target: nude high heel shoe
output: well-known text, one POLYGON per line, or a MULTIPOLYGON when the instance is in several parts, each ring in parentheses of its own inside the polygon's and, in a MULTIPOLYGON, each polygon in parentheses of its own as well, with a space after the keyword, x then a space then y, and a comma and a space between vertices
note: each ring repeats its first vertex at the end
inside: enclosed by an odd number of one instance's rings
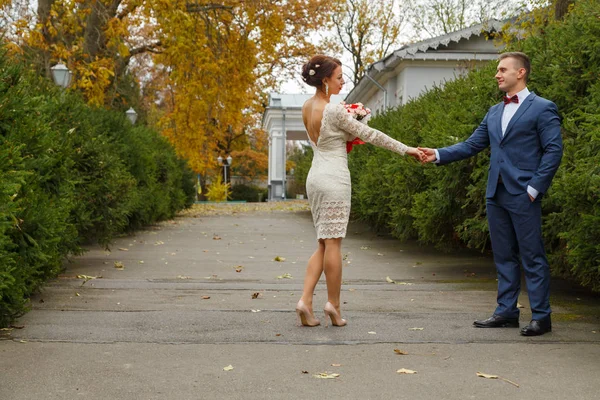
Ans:
POLYGON ((340 315, 335 308, 330 302, 327 302, 324 308, 325 318, 325 322, 326 328, 328 325, 328 318, 330 319, 333 326, 336 326, 341 327, 346 325, 347 323, 346 319, 342 319, 340 315))
POLYGON ((301 299, 297 304, 296 308, 297 320, 297 325, 300 326, 300 325, 312 327, 320 325, 320 321, 311 314, 308 308, 301 299))

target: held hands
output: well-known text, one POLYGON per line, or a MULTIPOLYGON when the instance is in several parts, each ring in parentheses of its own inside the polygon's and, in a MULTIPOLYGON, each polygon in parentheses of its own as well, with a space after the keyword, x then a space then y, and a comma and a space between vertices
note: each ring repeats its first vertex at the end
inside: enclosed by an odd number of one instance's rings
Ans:
POLYGON ((427 158, 427 155, 420 148, 418 149, 410 146, 406 152, 406 154, 411 156, 421 163, 425 163, 427 158))
POLYGON ((423 164, 437 161, 436 156, 434 149, 418 147, 418 151, 422 153, 424 157, 420 160, 423 164))

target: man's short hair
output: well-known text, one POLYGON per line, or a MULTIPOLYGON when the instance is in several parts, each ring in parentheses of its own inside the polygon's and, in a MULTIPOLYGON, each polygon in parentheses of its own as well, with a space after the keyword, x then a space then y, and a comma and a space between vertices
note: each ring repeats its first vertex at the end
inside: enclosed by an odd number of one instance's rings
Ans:
POLYGON ((512 58, 516 59, 520 66, 526 70, 525 77, 525 82, 527 82, 531 70, 531 66, 529 57, 525 53, 519 52, 507 52, 500 54, 499 59, 502 60, 506 58, 512 58))

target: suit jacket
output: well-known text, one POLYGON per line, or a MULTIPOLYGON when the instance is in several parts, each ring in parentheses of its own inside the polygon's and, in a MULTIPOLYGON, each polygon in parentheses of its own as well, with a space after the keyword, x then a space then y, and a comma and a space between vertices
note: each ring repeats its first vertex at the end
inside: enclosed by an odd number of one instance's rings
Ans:
POLYGON ((500 175, 504 185, 509 193, 516 195, 524 193, 529 185, 542 194, 547 191, 562 159, 562 141, 559 115, 555 104, 531 92, 519 107, 507 126, 504 136, 502 135, 501 120, 504 107, 503 103, 492 106, 479 126, 467 140, 438 150, 439 154, 439 165, 445 164, 473 156, 488 146, 492 146, 486 194, 486 198, 492 198, 495 194, 500 175))

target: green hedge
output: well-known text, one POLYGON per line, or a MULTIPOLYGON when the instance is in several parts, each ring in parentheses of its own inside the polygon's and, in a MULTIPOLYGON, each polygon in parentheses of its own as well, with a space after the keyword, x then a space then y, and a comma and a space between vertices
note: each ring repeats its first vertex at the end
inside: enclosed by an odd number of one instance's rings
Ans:
POLYGON ((148 127, 133 127, 121 112, 90 108, 75 94, 59 90, 53 83, 34 75, 15 60, 2 53, 0 57, 0 326, 5 326, 26 310, 27 298, 44 282, 58 274, 67 255, 81 253, 83 244, 95 241, 107 246, 117 234, 163 219, 173 217, 175 213, 193 202, 194 188, 192 174, 163 137, 148 127))
MULTIPOLYGON (((508 46, 511 50, 525 51, 532 60, 532 73, 528 87, 538 94, 556 102, 563 119, 564 158, 551 188, 543 200, 544 220, 544 235, 554 275, 572 278, 596 290, 600 290, 600 103, 600 0, 580 0, 562 22, 551 21, 536 35, 508 46)), ((489 249, 485 204, 485 191, 489 161, 489 149, 472 158, 439 168, 431 165, 423 168, 413 161, 372 146, 356 146, 349 158, 353 182, 353 214, 370 222, 375 228, 388 230, 400 239, 414 239, 445 249, 464 245, 482 250, 489 249)), ((408 144, 429 147, 443 147, 466 139, 480 123, 490 106, 500 101, 501 95, 494 79, 496 62, 472 72, 465 77, 446 83, 443 88, 435 88, 414 101, 373 119, 371 125, 408 144)))
POLYGON ((268 189, 259 187, 255 185, 238 184, 233 186, 231 190, 230 199, 234 201, 259 202, 266 201, 268 194, 268 189))

